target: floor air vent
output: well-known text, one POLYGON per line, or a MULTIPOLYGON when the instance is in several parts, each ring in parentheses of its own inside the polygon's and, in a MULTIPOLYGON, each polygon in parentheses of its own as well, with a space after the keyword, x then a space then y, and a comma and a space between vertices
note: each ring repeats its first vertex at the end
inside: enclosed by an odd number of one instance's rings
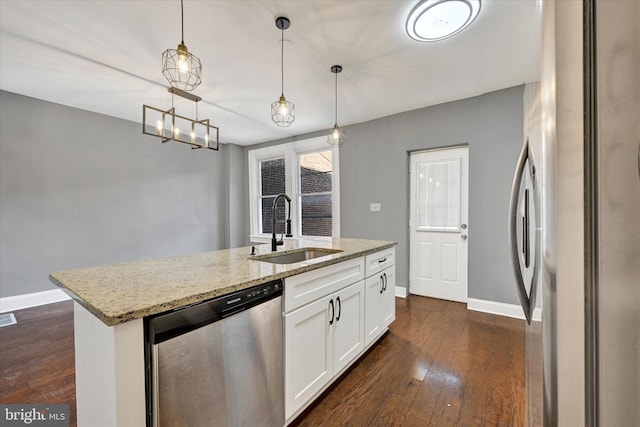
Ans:
POLYGON ((13 313, 8 313, 6 314, 0 314, 0 327, 8 326, 12 325, 17 324, 16 318, 15 317, 13 313))

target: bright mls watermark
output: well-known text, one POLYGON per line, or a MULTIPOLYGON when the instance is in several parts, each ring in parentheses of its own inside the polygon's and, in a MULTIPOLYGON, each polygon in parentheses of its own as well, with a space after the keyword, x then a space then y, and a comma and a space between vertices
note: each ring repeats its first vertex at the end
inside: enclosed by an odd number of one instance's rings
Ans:
POLYGON ((19 426, 25 425, 43 427, 69 427, 69 404, 0 404, 0 427, 19 426))

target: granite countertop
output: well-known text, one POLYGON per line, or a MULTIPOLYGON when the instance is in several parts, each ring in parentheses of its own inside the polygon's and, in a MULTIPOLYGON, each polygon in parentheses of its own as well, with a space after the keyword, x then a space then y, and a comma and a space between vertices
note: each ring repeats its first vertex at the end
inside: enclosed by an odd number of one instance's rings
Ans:
MULTIPOLYGON (((252 246, 196 254, 54 272, 49 275, 50 280, 109 327, 114 325, 203 301, 218 296, 264 283, 276 279, 283 278, 365 255, 394 246, 397 242, 344 238, 309 240, 301 239, 286 241, 284 247, 280 246, 277 252, 282 253, 300 248, 325 248, 343 250, 338 253, 292 264, 275 264, 249 259, 252 246)), ((271 253, 269 244, 257 244, 256 255, 271 253)))

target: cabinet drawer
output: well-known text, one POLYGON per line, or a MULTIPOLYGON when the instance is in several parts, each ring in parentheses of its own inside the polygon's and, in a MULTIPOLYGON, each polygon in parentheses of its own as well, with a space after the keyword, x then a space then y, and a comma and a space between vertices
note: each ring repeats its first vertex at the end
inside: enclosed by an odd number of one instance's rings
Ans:
POLYGON ((365 256, 365 263, 366 273, 365 277, 369 277, 395 264, 395 248, 393 247, 365 256))
POLYGON ((349 260, 293 276, 285 278, 284 297, 284 311, 289 312, 318 299, 331 294, 351 284, 355 283, 364 278, 364 257, 349 260))

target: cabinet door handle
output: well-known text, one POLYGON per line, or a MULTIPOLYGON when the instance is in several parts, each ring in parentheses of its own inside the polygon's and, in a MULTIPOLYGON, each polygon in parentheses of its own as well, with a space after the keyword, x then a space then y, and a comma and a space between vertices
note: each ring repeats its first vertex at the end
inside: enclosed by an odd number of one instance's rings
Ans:
POLYGON ((331 319, 329 320, 329 324, 332 325, 334 321, 335 310, 334 305, 333 299, 332 298, 329 302, 329 304, 331 308, 331 319))
POLYGON ((387 289, 387 278, 386 273, 383 273, 383 291, 386 291, 387 289))
POLYGON ((341 304, 340 297, 338 297, 336 298, 336 302, 338 309, 338 313, 335 320, 336 320, 336 322, 340 320, 341 314, 341 304))
POLYGON ((379 278, 380 289, 379 293, 382 294, 384 289, 383 278, 382 274, 379 278))

